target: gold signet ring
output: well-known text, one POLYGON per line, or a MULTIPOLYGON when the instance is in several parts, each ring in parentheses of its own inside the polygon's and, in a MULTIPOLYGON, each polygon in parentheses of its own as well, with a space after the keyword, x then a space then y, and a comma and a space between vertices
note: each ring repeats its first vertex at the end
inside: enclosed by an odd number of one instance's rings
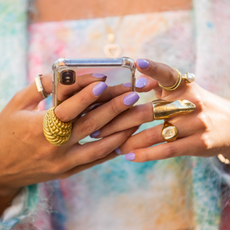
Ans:
POLYGON ((186 114, 190 113, 194 111, 196 107, 193 103, 187 100, 178 100, 171 102, 170 102, 163 100, 155 100, 152 102, 153 108, 153 112, 154 120, 158 120, 171 118, 171 117, 179 115, 186 114))
POLYGON ((178 129, 170 123, 166 121, 163 124, 162 135, 163 139, 168 142, 171 142, 176 140, 179 134, 178 129))
POLYGON ((72 122, 63 122, 57 118, 54 112, 54 111, 56 107, 53 107, 46 111, 46 113, 43 122, 43 132, 47 140, 52 144, 56 146, 60 146, 66 143, 67 143, 71 136, 72 128, 72 122))

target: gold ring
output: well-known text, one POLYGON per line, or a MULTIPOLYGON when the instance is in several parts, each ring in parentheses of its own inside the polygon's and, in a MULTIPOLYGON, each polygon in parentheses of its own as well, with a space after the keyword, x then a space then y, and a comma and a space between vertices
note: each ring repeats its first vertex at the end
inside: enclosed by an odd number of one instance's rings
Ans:
POLYGON ((176 68, 172 67, 173 68, 177 71, 178 75, 178 76, 177 80, 175 84, 169 87, 162 86, 159 82, 158 84, 161 88, 167 91, 172 91, 176 90, 179 86, 181 84, 182 80, 185 80, 186 83, 193 83, 191 82, 195 81, 195 75, 191 73, 187 73, 183 75, 179 72, 176 68))
POLYGON ((46 113, 43 122, 43 132, 47 140, 52 144, 56 146, 60 146, 66 143, 67 143, 71 136, 72 128, 72 122, 63 122, 57 118, 54 112, 54 111, 56 107, 53 107, 46 111, 46 113))
POLYGON ((162 136, 165 141, 170 142, 175 141, 177 138, 179 134, 178 129, 175 127, 177 126, 175 126, 170 123, 166 121, 163 124, 162 132, 162 136))
POLYGON ((170 102, 169 101, 161 100, 154 100, 153 102, 152 100, 153 112, 153 116, 154 120, 159 120, 166 119, 170 118, 174 116, 186 114, 190 113, 194 111, 196 107, 193 103, 187 100, 178 100, 170 102))
POLYGON ((45 99, 51 95, 47 93, 46 93, 44 89, 42 84, 41 79, 42 74, 37 74, 37 77, 35 77, 35 82, 38 92, 41 92, 42 95, 44 99, 45 99))

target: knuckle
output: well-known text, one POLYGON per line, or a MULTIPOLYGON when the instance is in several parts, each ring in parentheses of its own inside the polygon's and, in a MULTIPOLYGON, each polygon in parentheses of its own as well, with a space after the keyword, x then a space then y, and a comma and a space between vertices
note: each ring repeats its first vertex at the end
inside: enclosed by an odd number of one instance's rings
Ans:
POLYGON ((110 110, 111 113, 115 115, 120 114, 118 113, 122 112, 121 107, 119 103, 116 99, 115 99, 111 101, 110 110))
POLYGON ((19 90, 21 91, 16 92, 12 98, 11 100, 14 104, 15 102, 16 104, 21 102, 22 99, 23 101, 23 90, 19 90))
POLYGON ((200 128, 201 129, 207 131, 211 130, 213 126, 212 120, 210 116, 206 113, 203 112, 199 115, 198 120, 198 125, 200 128))
POLYGON ((149 151, 143 151, 142 156, 142 162, 144 162, 151 161, 151 157, 149 151))
POLYGON ((151 61, 149 72, 150 71, 152 75, 154 73, 157 72, 158 67, 156 63, 152 62, 151 61))
POLYGON ((83 95, 77 95, 79 96, 79 100, 80 104, 87 105, 85 104, 89 104, 88 100, 89 102, 89 98, 86 97, 88 96, 81 94, 83 95))
POLYGON ((156 141, 157 137, 156 133, 151 130, 147 129, 147 130, 142 131, 144 140, 146 145, 150 146, 151 145, 156 141))
POLYGON ((168 144, 163 144, 165 145, 164 148, 164 154, 165 158, 171 158, 176 156, 177 155, 177 151, 174 145, 170 143, 166 143, 168 144))
POLYGON ((64 170, 64 166, 62 164, 58 163, 53 163, 49 166, 48 170, 49 174, 54 175, 56 175, 62 173, 64 170))
POLYGON ((83 133, 87 135, 88 135, 97 130, 97 125, 93 117, 88 117, 84 119, 83 120, 82 122, 81 120, 79 131, 81 132, 79 133, 83 133))
POLYGON ((98 143, 98 145, 94 154, 96 159, 100 159, 105 157, 106 155, 107 157, 108 151, 105 145, 103 144, 105 143, 98 143))
POLYGON ((144 104, 146 105, 136 106, 135 107, 136 112, 135 110, 136 117, 141 123, 149 121, 152 121, 153 119, 153 113, 152 106, 150 109, 150 104, 144 104))

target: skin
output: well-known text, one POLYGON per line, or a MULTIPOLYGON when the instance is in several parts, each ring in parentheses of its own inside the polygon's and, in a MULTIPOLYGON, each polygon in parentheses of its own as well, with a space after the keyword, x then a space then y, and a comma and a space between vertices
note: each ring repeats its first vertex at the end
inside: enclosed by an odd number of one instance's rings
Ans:
MULTIPOLYGON (((58 106, 55 110, 56 117, 65 122, 74 120, 72 134, 70 140, 65 144, 59 147, 50 144, 45 138, 43 134, 43 121, 46 111, 41 111, 37 110, 39 102, 43 100, 42 94, 37 91, 35 83, 30 84, 29 86, 17 93, 0 113, 0 130, 4 130, 0 135, 0 143, 1 147, 0 156, 0 193, 0 215, 9 204, 9 203, 22 187, 28 185, 46 181, 65 178, 116 157, 114 150, 136 131, 137 127, 132 127, 124 131, 118 132, 100 140, 82 145, 77 142, 105 125, 119 114, 132 106, 125 105, 123 101, 124 97, 130 94, 129 88, 120 85, 112 87, 107 87, 101 95, 97 96, 93 95, 93 89, 95 85, 106 80, 106 78, 99 79, 90 75, 86 76, 79 76, 79 85, 76 86, 77 93, 58 106), (95 102, 107 102, 83 116, 79 118, 76 117, 91 104, 95 102)), ((52 83, 51 74, 45 74, 41 80, 44 88, 47 93, 51 93, 52 89, 52 83)))
MULTIPOLYGON (((133 162, 144 162, 165 159, 180 156, 193 156, 206 157, 215 156, 221 153, 230 160, 230 135, 228 126, 226 124, 230 116, 230 104, 229 100, 224 99, 205 90, 195 83, 186 84, 183 80, 181 84, 175 91, 169 92, 161 89, 158 85, 158 83, 164 86, 170 86, 174 84, 178 76, 176 71, 172 68, 164 64, 145 59, 150 63, 148 68, 142 69, 137 65, 138 70, 144 75, 140 76, 147 79, 147 85, 140 89, 135 89, 140 92, 145 92, 153 89, 158 99, 163 99, 167 101, 174 101, 180 99, 185 99, 190 101, 196 105, 196 109, 192 113, 171 118, 166 120, 178 128, 179 134, 178 139, 173 142, 165 143, 161 135, 162 125, 158 125, 152 128, 143 131, 130 137, 127 141, 120 146, 120 150, 122 154, 134 153, 135 155, 133 162), (156 146, 149 147, 156 144, 161 144, 156 146)), ((121 131, 148 122, 153 121, 153 112, 151 103, 136 106, 121 114, 100 130, 100 137, 105 137, 113 133, 121 131)))

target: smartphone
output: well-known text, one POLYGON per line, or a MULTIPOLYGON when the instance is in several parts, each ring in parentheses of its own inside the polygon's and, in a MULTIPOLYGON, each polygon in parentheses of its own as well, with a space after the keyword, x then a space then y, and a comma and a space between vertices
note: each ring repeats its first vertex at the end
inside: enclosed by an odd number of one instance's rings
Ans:
POLYGON ((120 58, 104 58, 76 59, 60 58, 54 62, 52 67, 53 71, 52 87, 53 101, 53 106, 56 106, 76 93, 74 90, 75 89, 74 84, 77 84, 78 76, 80 75, 98 73, 105 74, 103 75, 107 76, 106 83, 109 86, 118 85, 124 83, 130 83, 130 90, 134 92, 135 86, 135 62, 131 58, 125 57, 120 58))
MULTIPOLYGON (((135 87, 135 62, 131 58, 125 57, 120 58, 113 58, 77 59, 73 59, 61 58, 55 61, 52 67, 53 71, 52 87, 53 101, 53 107, 58 105, 65 100, 77 93, 75 90, 75 84, 77 84, 79 74, 80 75, 98 73, 105 74, 103 75, 107 76, 106 83, 109 86, 117 85, 127 83, 131 91, 134 91, 135 87)), ((84 116, 88 112, 101 105, 98 103, 94 103, 84 110, 79 116, 84 116)), ((78 142, 81 144, 84 144, 88 142, 97 141, 89 136, 78 142)))

